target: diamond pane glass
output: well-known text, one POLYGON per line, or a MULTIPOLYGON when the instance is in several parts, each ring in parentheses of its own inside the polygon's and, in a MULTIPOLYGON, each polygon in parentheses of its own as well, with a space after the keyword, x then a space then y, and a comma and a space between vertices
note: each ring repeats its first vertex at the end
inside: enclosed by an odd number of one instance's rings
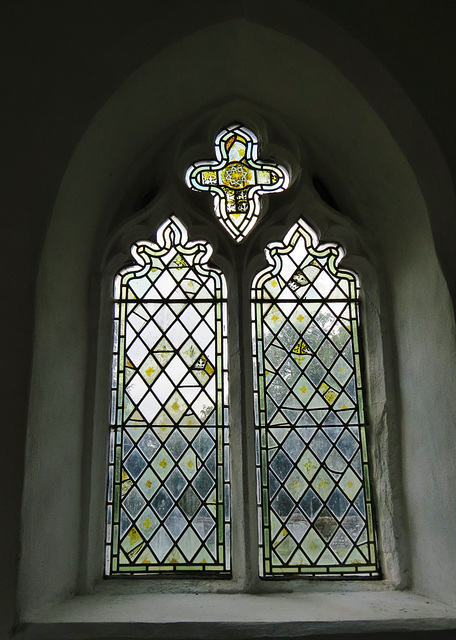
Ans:
POLYGON ((245 127, 237 125, 232 125, 221 131, 215 141, 216 161, 199 161, 189 167, 186 174, 186 184, 193 190, 210 192, 214 198, 214 211, 220 223, 237 242, 241 242, 251 230, 257 221, 260 211, 260 195, 276 193, 285 190, 289 183, 289 175, 285 167, 272 163, 264 163, 258 159, 258 140, 254 133, 245 127))
POLYGON ((226 283, 221 271, 207 266, 212 248, 205 242, 189 242, 184 226, 174 217, 162 225, 157 233, 157 243, 139 242, 133 245, 132 252, 136 264, 121 271, 114 281, 114 353, 113 358, 108 500, 106 575, 161 573, 230 574, 229 475, 227 405, 227 336, 226 283))
POLYGON ((337 267, 344 253, 341 248, 331 244, 319 245, 316 235, 303 221, 298 221, 282 242, 267 246, 266 256, 271 266, 256 276, 252 291, 252 320, 255 355, 254 377, 259 509, 260 575, 265 578, 294 575, 348 577, 379 576, 369 482, 359 348, 358 279, 354 274, 337 267))

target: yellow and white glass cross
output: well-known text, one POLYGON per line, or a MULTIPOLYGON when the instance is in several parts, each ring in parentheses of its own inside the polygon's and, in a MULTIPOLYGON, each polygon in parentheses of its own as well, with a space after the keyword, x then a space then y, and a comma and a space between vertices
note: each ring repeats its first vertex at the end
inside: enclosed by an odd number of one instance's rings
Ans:
POLYGON ((256 223, 260 212, 260 195, 281 192, 289 186, 289 173, 283 166, 270 163, 263 163, 258 160, 258 140, 254 133, 241 125, 232 125, 221 131, 215 139, 215 149, 216 161, 197 161, 189 167, 186 173, 186 185, 196 191, 208 191, 214 196, 214 211, 220 222, 238 243, 244 239, 256 223))

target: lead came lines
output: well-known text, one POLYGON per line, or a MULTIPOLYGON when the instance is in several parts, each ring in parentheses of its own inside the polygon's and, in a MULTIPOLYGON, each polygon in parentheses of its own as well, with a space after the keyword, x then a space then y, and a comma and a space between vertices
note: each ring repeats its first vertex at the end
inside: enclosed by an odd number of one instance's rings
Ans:
POLYGON ((260 572, 266 577, 303 573, 307 575, 378 575, 374 546, 371 507, 367 498, 366 457, 360 437, 363 431, 358 413, 362 413, 357 337, 356 280, 347 272, 338 272, 335 261, 340 252, 328 244, 320 250, 312 248, 316 238, 301 220, 289 233, 283 245, 275 244, 267 257, 275 266, 255 278, 252 306, 258 358, 255 389, 258 436, 257 443, 260 491, 259 504, 262 526, 260 541, 262 552, 260 572), (339 285, 340 274, 346 279, 352 277, 350 287, 339 285))
POLYGON ((114 349, 118 381, 114 391, 118 397, 117 426, 112 428, 111 442, 116 443, 114 456, 110 457, 107 522, 107 572, 139 575, 152 572, 198 571, 228 573, 230 567, 228 502, 223 498, 229 478, 225 471, 228 457, 226 390, 226 302, 225 285, 221 273, 203 266, 211 252, 205 243, 186 243, 186 231, 175 217, 163 224, 157 234, 158 246, 145 243, 134 245, 132 253, 142 267, 127 268, 116 283, 116 290, 123 294, 115 304, 120 311, 120 327, 114 349))

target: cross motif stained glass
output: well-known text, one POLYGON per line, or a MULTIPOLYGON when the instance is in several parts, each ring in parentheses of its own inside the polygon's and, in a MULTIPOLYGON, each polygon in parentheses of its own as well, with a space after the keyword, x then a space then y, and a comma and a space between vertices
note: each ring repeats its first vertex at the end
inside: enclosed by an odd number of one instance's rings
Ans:
POLYGON ((282 166, 272 163, 264 163, 258 160, 258 140, 254 133, 242 126, 233 125, 220 132, 215 141, 216 161, 199 161, 190 166, 186 174, 186 184, 195 191, 209 191, 214 197, 214 211, 219 221, 237 242, 241 242, 253 228, 260 213, 260 195, 279 192, 288 188, 289 178, 287 170, 282 166))
POLYGON ((353 273, 340 269, 338 265, 343 253, 341 248, 331 244, 319 246, 316 235, 302 220, 289 231, 283 242, 269 245, 266 254, 270 266, 255 278, 252 291, 252 303, 257 471, 259 514, 260 575, 266 578, 292 575, 369 576, 379 575, 369 482, 358 331, 358 279, 353 273))
POLYGON ((212 249, 206 242, 189 242, 183 224, 173 217, 162 225, 157 233, 157 243, 136 242, 131 249, 136 264, 121 271, 114 282, 114 326, 106 547, 106 571, 107 575, 190 572, 227 574, 230 570, 227 337, 226 286, 222 272, 207 265, 212 249))

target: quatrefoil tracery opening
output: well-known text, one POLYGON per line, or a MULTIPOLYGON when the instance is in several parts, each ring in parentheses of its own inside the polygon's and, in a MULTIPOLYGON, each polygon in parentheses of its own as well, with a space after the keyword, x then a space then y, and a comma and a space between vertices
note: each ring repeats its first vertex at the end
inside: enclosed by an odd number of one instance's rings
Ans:
POLYGON ((221 131, 214 142, 216 161, 197 161, 188 168, 186 175, 187 186, 196 191, 208 191, 214 196, 214 212, 220 222, 235 240, 240 244, 256 223, 260 213, 260 195, 284 191, 289 186, 289 173, 282 165, 261 162, 258 158, 258 140, 255 134, 244 126, 233 125, 221 131))

